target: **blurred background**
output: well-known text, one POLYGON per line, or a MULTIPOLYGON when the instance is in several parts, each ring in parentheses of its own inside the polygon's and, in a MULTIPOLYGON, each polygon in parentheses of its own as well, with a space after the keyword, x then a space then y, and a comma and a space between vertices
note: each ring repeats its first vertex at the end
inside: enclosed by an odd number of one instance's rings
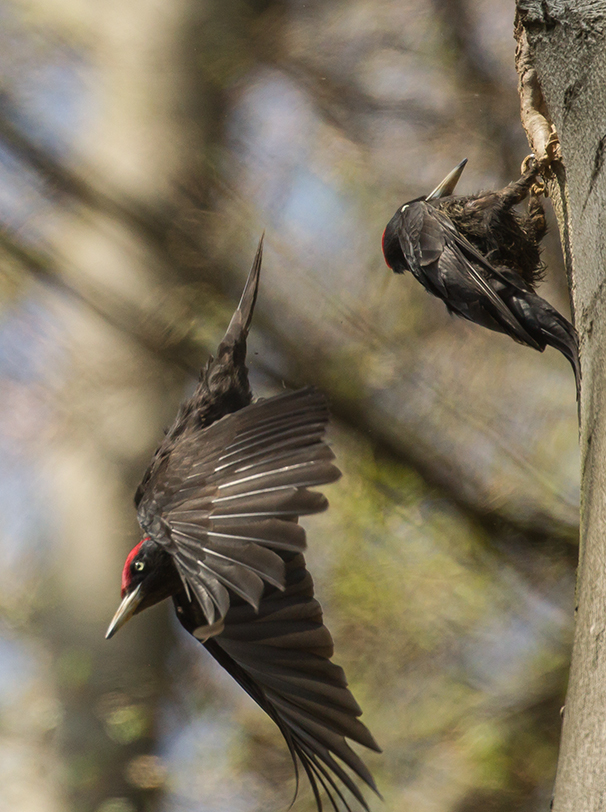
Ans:
MULTIPOLYGON (((157 442, 229 322, 262 230, 268 230, 260 294, 249 346, 250 371, 257 396, 313 382, 329 394, 333 417, 330 438, 344 477, 326 489, 331 510, 307 521, 310 566, 341 664, 384 755, 364 754, 386 801, 368 797, 372 812, 532 812, 549 809, 571 637, 578 519, 578 458, 574 379, 566 359, 550 348, 543 355, 454 318, 411 277, 395 277, 383 264, 380 233, 399 204, 430 191, 463 156, 470 159, 459 188, 465 194, 514 180, 528 149, 519 121, 511 5, 497 0, 104 0, 1 0, 0 23, 0 809, 21 812, 275 812, 287 809, 294 789, 292 765, 277 729, 195 641, 178 629, 168 602, 140 615, 108 643, 104 632, 118 603, 123 558, 140 537, 131 497, 157 442)), ((554 222, 543 253, 549 270, 540 293, 563 312, 570 312, 554 222)), ((293 810, 312 811, 312 793, 303 785, 293 810)))

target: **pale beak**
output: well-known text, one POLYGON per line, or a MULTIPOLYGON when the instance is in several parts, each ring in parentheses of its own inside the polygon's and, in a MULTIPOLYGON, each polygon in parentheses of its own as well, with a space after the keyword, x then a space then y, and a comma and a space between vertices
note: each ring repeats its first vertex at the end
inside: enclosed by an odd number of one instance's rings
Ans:
POLYGON ((110 624, 104 638, 109 639, 132 617, 143 599, 142 590, 142 584, 139 584, 134 591, 124 597, 110 624))
POLYGON ((444 179, 425 199, 427 201, 435 200, 452 194, 467 162, 468 159, 463 159, 444 179))

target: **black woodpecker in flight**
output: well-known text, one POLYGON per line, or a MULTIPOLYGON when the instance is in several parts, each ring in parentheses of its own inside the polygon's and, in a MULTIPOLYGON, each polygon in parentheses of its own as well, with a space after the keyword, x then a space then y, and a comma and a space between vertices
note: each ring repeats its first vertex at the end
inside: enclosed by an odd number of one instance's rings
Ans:
POLYGON ((364 809, 368 808, 361 791, 346 767, 377 792, 369 769, 347 743, 346 738, 378 751, 378 745, 359 718, 362 712, 349 690, 343 670, 332 662, 333 642, 324 620, 303 555, 306 545, 305 531, 297 522, 300 516, 324 511, 328 503, 323 495, 309 488, 332 482, 341 475, 323 438, 329 417, 325 398, 311 387, 253 403, 246 362, 246 344, 257 293, 262 254, 261 240, 237 310, 217 351, 202 370, 195 394, 181 405, 175 421, 154 456, 134 497, 143 538, 127 556, 122 575, 122 601, 105 635, 109 638, 133 615, 170 596, 180 622, 230 674, 277 725, 285 739, 297 772, 299 763, 308 776, 319 811, 323 787, 335 808, 351 809, 342 791, 345 786, 364 809))
POLYGON ((540 258, 540 243, 546 231, 544 210, 540 199, 539 164, 531 157, 525 164, 521 178, 499 191, 483 192, 469 196, 456 196, 452 193, 467 161, 462 161, 429 195, 415 199, 398 208, 383 233, 382 246, 386 263, 396 273, 411 272, 426 290, 444 301, 450 312, 490 329, 507 334, 517 342, 543 351, 548 344, 559 350, 570 362, 574 371, 578 397, 580 382, 580 369, 577 334, 573 326, 534 290, 544 271, 540 258), (512 208, 528 197, 528 213, 523 214, 512 208))

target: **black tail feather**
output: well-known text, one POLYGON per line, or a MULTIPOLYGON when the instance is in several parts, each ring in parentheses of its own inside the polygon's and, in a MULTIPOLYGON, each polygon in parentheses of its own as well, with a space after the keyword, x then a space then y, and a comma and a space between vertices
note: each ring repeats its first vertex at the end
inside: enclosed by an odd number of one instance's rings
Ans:
POLYGON ((581 374, 580 362, 578 348, 578 341, 576 332, 568 322, 562 319, 550 325, 549 329, 543 330, 548 344, 561 352, 569 361, 573 369, 576 384, 577 400, 580 398, 581 374))
POLYGON ((577 400, 580 396, 581 372, 579 354, 578 336, 574 327, 560 313, 541 297, 534 293, 528 292, 521 295, 516 291, 517 295, 511 298, 510 303, 511 309, 519 319, 523 321, 525 329, 533 336, 541 346, 542 351, 547 345, 553 347, 562 353, 568 360, 572 366, 575 377, 577 400))
POLYGON ((237 308, 233 315, 224 337, 220 345, 217 355, 221 355, 222 347, 229 346, 247 338, 251 323, 258 292, 259 279, 262 262, 263 253, 264 231, 258 245, 251 269, 248 275, 246 283, 237 308))

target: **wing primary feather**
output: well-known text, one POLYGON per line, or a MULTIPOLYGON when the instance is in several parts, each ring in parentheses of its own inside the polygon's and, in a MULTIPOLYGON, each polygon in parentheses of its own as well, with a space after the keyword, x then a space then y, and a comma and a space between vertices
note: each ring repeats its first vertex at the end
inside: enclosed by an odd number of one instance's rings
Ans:
MULTIPOLYGON (((263 581, 251 571, 246 568, 242 567, 243 572, 239 575, 241 579, 247 575, 255 579, 259 583, 251 582, 249 577, 249 592, 233 578, 229 578, 224 574, 210 567, 202 561, 198 560, 199 567, 208 573, 229 589, 230 589, 248 603, 257 611, 263 590, 263 581)), ((222 614, 226 614, 226 608, 222 614)))
POLYGON ((318 425, 321 430, 326 428, 329 418, 328 408, 324 406, 320 408, 309 408, 309 406, 305 406, 289 411, 285 411, 265 417, 261 416, 254 422, 248 419, 238 430, 231 443, 235 447, 246 444, 260 435, 265 436, 272 433, 277 433, 285 429, 299 429, 307 425, 318 425))
MULTIPOLYGON (((230 480, 218 486, 219 491, 232 488, 264 478, 277 477, 284 481, 284 474, 290 477, 300 471, 309 471, 307 478, 286 483, 291 486, 300 487, 306 487, 316 484, 327 484, 322 477, 326 475, 333 476, 339 470, 334 466, 327 466, 327 460, 320 458, 284 466, 277 468, 272 467, 267 470, 234 480, 230 480)), ((334 458, 331 453, 330 459, 334 458)), ((212 501, 216 502, 217 498, 212 501)))
POLYGON ((282 591, 285 589, 283 581, 279 580, 268 573, 236 559, 207 548, 204 549, 207 555, 213 557, 221 559, 238 566, 239 567, 243 567, 256 575, 268 583, 282 591))
POLYGON ((321 398, 321 403, 316 404, 303 401, 299 404, 293 403, 299 393, 295 392, 286 396, 278 395, 268 400, 260 400, 238 413, 240 418, 236 433, 231 442, 235 444, 248 442, 251 438, 254 439, 259 433, 278 432, 285 427, 295 428, 309 423, 320 422, 325 426, 329 418, 328 408, 323 395, 316 393, 316 397, 321 398))
POLYGON ((199 602, 206 618, 210 625, 214 624, 217 619, 216 610, 219 614, 219 618, 224 617, 229 608, 229 594, 214 572, 208 570, 209 576, 203 583, 199 582, 197 560, 188 562, 180 562, 176 565, 183 581, 187 580, 191 592, 199 602))
POLYGON ((249 411, 243 418, 233 442, 237 443, 255 435, 257 431, 278 430, 280 426, 295 426, 317 421, 327 424, 329 417, 328 407, 322 395, 322 403, 315 403, 303 402, 299 404, 290 404, 286 401, 274 401, 270 400, 258 401, 251 406, 249 411), (272 409, 273 404, 277 407, 272 409))
POLYGON ((317 503, 303 507, 295 507, 280 509, 269 508, 264 510, 254 509, 250 509, 246 512, 226 512, 213 514, 213 521, 217 521, 239 519, 248 519, 278 517, 289 517, 305 515, 311 515, 322 512, 328 508, 328 502, 322 494, 317 494, 307 491, 308 495, 313 495, 318 497, 317 503))
MULTIPOLYGON (((275 451, 270 455, 264 455, 260 452, 255 454, 244 460, 238 465, 234 472, 236 474, 240 474, 264 467, 270 470, 285 463, 289 465, 294 464, 299 460, 308 460, 312 454, 312 461, 317 453, 319 461, 324 458, 324 452, 320 450, 326 447, 315 443, 308 446, 296 448, 286 447, 281 450, 275 451), (251 462, 248 460, 255 460, 251 462)), ((229 473, 224 473, 221 478, 229 476, 229 473)))
POLYGON ((239 500, 244 500, 268 494, 277 493, 281 491, 290 491, 294 488, 301 491, 305 490, 308 485, 311 486, 324 483, 324 479, 319 482, 312 478, 311 482, 298 482, 295 484, 276 485, 271 487, 262 488, 235 494, 219 497, 213 500, 213 505, 222 504, 239 500))
MULTIPOLYGON (((285 542, 270 540, 262 537, 250 535, 240 535, 224 533, 213 530, 206 534, 211 538, 243 540, 257 543, 263 546, 286 550, 294 552, 302 552, 306 547, 305 535, 303 530, 302 539, 296 542, 285 542)), ((291 522, 285 522, 278 519, 274 520, 279 522, 290 526, 291 522)))
POLYGON ((218 497, 213 500, 213 505, 222 504, 236 500, 244 500, 265 494, 274 493, 281 491, 287 491, 291 490, 293 486, 289 485, 281 485, 268 488, 258 489, 250 491, 246 491, 242 493, 218 497))
MULTIPOLYGON (((220 472, 227 468, 237 466, 238 471, 246 470, 250 465, 242 465, 260 457, 269 460, 274 459, 278 460, 281 458, 279 454, 273 454, 274 450, 278 452, 282 450, 287 453, 291 453, 295 450, 302 450, 315 444, 319 445, 321 441, 315 432, 306 434, 284 440, 281 438, 273 443, 262 445, 258 450, 250 449, 251 453, 244 454, 234 461, 217 465, 214 473, 215 477, 220 472)), ((220 460, 226 459, 223 456, 220 460)))
POLYGON ((243 438, 242 433, 238 433, 237 438, 227 448, 221 456, 221 460, 238 453, 244 448, 256 446, 264 444, 269 436, 278 435, 284 437, 296 436, 303 431, 317 433, 319 437, 325 433, 327 420, 323 419, 312 422, 308 419, 302 420, 298 423, 294 423, 289 414, 287 419, 281 420, 279 425, 272 424, 264 430, 257 430, 251 429, 243 438), (280 431, 282 425, 289 429, 280 431))

